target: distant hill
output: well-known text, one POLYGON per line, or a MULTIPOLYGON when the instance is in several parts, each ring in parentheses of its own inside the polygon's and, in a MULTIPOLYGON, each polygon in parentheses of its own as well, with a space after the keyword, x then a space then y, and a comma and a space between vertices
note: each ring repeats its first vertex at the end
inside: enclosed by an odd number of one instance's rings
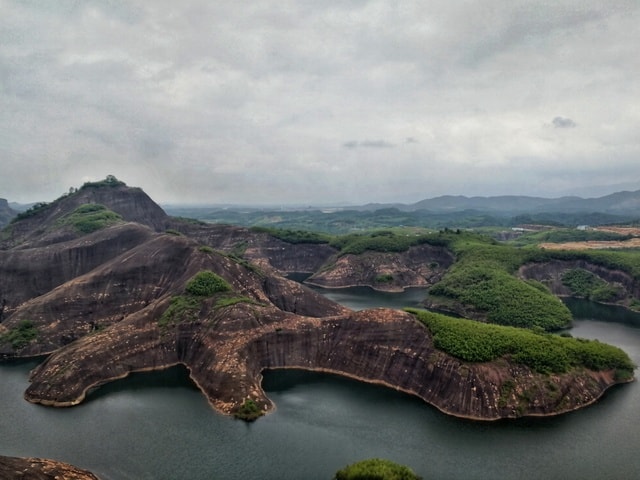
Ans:
POLYGON ((479 197, 453 196, 443 196, 423 200, 411 205, 405 206, 401 208, 408 211, 423 210, 444 213, 468 210, 472 210, 509 215, 528 213, 589 213, 596 212, 623 215, 635 214, 640 212, 640 190, 631 192, 627 191, 619 192, 596 198, 585 198, 570 196, 551 199, 547 198, 511 195, 507 196, 479 197))

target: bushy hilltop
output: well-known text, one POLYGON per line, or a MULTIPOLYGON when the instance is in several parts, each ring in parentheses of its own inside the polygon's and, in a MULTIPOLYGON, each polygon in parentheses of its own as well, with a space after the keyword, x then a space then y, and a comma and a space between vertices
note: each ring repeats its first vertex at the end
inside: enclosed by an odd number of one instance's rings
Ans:
POLYGON ((89 182, 49 203, 43 202, 37 203, 27 210, 16 215, 0 235, 0 248, 8 248, 17 247, 24 248, 44 245, 66 241, 120 222, 133 222, 145 225, 156 231, 165 230, 169 218, 163 210, 140 189, 130 187, 113 176, 108 176, 105 180, 97 182, 89 182))
POLYGON ((39 205, 20 215, 2 231, 0 250, 0 356, 7 358, 49 355, 33 372, 26 399, 48 405, 65 406, 79 404, 93 388, 136 371, 159 369, 180 363, 186 366, 214 409, 251 420, 274 407, 259 384, 263 368, 298 368, 328 371, 410 392, 450 414, 480 419, 559 414, 595 402, 609 386, 633 379, 633 366, 624 352, 573 339, 549 340, 548 332, 566 326, 572 317, 557 297, 557 288, 602 294, 602 285, 585 280, 577 271, 584 271, 615 287, 615 298, 631 307, 638 297, 636 256, 631 255, 548 252, 539 249, 505 246, 480 235, 448 230, 426 235, 399 234, 389 231, 334 237, 304 232, 257 230, 168 217, 145 193, 112 177, 86 185, 48 204, 39 205), (501 325, 488 326, 476 321, 457 328, 456 319, 442 315, 427 318, 419 314, 384 308, 354 312, 283 276, 292 272, 308 272, 311 283, 336 288, 357 284, 390 291, 416 285, 431 287, 430 302, 464 316, 501 325), (484 349, 475 342, 471 351, 463 349, 466 335, 504 340, 488 357, 474 357, 484 349))

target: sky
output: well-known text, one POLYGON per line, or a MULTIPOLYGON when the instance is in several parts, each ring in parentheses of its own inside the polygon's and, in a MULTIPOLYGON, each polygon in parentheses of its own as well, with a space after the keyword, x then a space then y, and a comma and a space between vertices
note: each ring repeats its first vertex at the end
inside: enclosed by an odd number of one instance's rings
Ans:
POLYGON ((341 0, 265 0, 252 2, 212 0, 0 0, 0 198, 18 202, 51 201, 74 187, 112 175, 132 186, 140 187, 159 203, 314 205, 390 202, 410 203, 441 195, 601 196, 619 190, 640 190, 640 0, 341 0))

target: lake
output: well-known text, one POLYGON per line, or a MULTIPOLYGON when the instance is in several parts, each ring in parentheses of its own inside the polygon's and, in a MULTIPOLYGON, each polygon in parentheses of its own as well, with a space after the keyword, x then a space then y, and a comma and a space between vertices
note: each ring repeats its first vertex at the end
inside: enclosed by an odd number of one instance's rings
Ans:
MULTIPOLYGON (((381 457, 409 466, 425 479, 640 479, 640 389, 638 382, 611 389, 597 405, 560 417, 486 423, 453 418, 445 415, 416 398, 392 390, 330 375, 296 371, 266 371, 263 385, 278 409, 250 425, 215 413, 188 378, 185 368, 174 368, 164 372, 138 374, 103 387, 91 395, 86 403, 67 409, 55 409, 29 404, 22 397, 33 361, 0 365, 2 409, 0 413, 0 453, 4 455, 49 457, 92 470, 104 480, 149 479, 280 479, 330 479, 339 468, 364 458, 381 457)), ((636 363, 640 363, 640 315, 578 301, 567 301, 577 319, 571 333, 578 337, 593 338, 622 347, 636 363)), ((403 294, 378 294, 366 288, 324 292, 356 310, 377 305, 394 306, 413 304, 424 293, 412 290, 403 294)))

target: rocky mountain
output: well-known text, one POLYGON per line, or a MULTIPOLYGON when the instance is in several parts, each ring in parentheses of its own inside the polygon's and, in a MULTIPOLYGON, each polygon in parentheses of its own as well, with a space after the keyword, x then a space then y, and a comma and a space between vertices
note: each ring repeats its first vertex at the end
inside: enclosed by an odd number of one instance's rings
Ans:
POLYGON ((454 259, 451 253, 441 248, 418 246, 401 255, 337 257, 337 251, 327 244, 287 243, 268 234, 238 227, 203 224, 169 217, 143 192, 111 178, 85 186, 49 204, 39 205, 18 218, 2 231, 0 249, 0 357, 7 358, 48 356, 33 372, 24 398, 43 405, 68 406, 82 402, 93 389, 135 371, 157 370, 182 363, 215 410, 245 417, 269 411, 274 406, 260 386, 263 369, 298 368, 331 372, 404 390, 450 414, 479 419, 556 414, 589 405, 619 380, 609 371, 574 370, 556 375, 554 390, 543 389, 547 376, 506 359, 481 364, 464 362, 435 348, 430 332, 412 314, 384 308, 354 312, 281 275, 291 271, 313 272, 316 284, 331 285, 386 283, 385 272, 392 271, 396 284, 386 286, 390 289, 436 280, 454 259), (518 396, 505 398, 503 384, 528 393, 534 400, 524 405, 518 396))
POLYGON ((12 209, 6 199, 0 198, 0 228, 1 228, 8 224, 11 220, 11 219, 17 215, 17 212, 12 209))

